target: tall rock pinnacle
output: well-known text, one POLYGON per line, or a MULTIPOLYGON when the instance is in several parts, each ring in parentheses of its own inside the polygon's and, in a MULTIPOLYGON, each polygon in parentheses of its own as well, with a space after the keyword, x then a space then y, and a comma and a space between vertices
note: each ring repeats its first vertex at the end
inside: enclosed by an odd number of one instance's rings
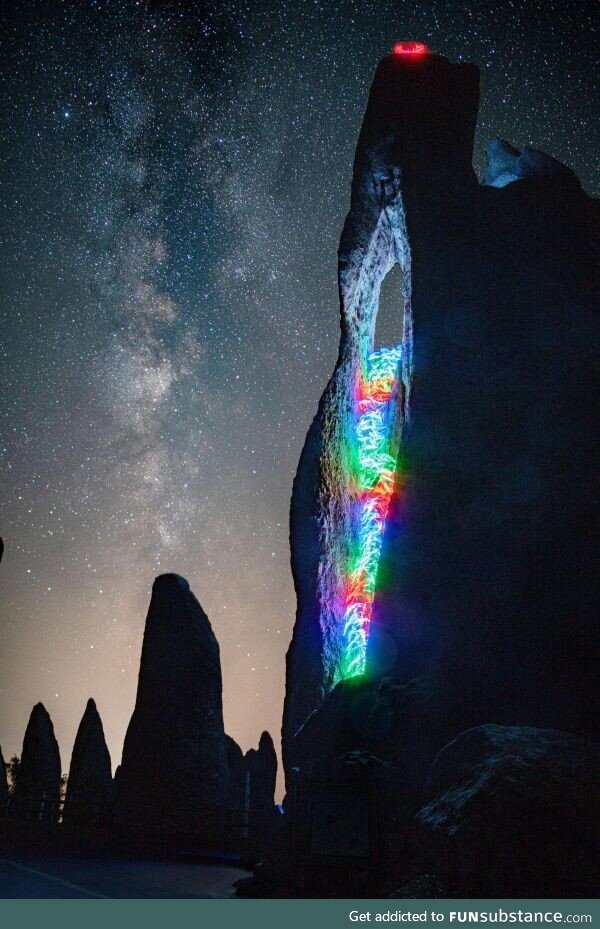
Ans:
POLYGON ((5 762, 0 747, 0 810, 4 810, 8 799, 8 792, 7 771, 5 762))
POLYGON ((25 733, 15 793, 15 804, 19 810, 29 809, 32 815, 55 818, 57 814, 56 804, 60 798, 61 764, 59 749, 51 719, 44 706, 39 702, 32 710, 25 733))
POLYGON ((117 777, 118 800, 126 807, 143 811, 159 819, 168 813, 182 821, 205 810, 222 810, 225 804, 227 780, 226 748, 222 708, 222 684, 219 647, 209 621, 185 579, 174 574, 164 574, 155 580, 145 628, 135 708, 126 734, 121 765, 117 777))
POLYGON ((71 816, 94 815, 94 805, 112 801, 114 792, 110 756, 105 740, 102 722, 94 700, 89 699, 78 729, 72 753, 66 796, 65 821, 71 816))
POLYGON ((453 64, 440 56, 427 53, 416 57, 391 54, 378 65, 355 155, 350 209, 340 240, 338 269, 341 312, 341 341, 338 361, 307 437, 294 484, 291 511, 292 566, 298 599, 296 625, 288 654, 283 733, 284 754, 290 738, 328 692, 343 677, 364 671, 368 636, 373 607, 373 592, 384 527, 396 476, 395 467, 403 427, 408 419, 413 351, 412 286, 412 238, 418 234, 417 216, 425 204, 442 215, 466 188, 471 194, 476 186, 471 157, 479 88, 478 71, 473 65, 453 64), (398 263, 403 276, 403 292, 398 294, 398 341, 390 350, 373 354, 379 294, 384 276, 398 263))
POLYGON ((471 162, 479 89, 478 68, 426 52, 403 55, 401 46, 377 67, 356 151, 350 206, 339 247, 340 355, 305 441, 292 492, 290 540, 298 611, 288 655, 283 730, 284 766, 290 740, 335 684, 350 676, 390 674, 405 681, 423 674, 442 673, 487 720, 519 720, 592 734, 596 635, 591 557, 594 436, 591 401, 597 345, 593 295, 599 287, 593 242, 598 233, 598 210, 570 171, 538 151, 493 142, 486 184, 478 184, 471 162), (402 274, 396 344, 375 350, 380 283, 396 263, 402 274))

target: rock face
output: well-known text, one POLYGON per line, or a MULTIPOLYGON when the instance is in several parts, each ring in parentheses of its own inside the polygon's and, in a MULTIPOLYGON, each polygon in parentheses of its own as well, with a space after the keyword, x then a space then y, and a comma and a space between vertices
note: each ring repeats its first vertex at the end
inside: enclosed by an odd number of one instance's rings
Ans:
POLYGON ((277 758, 272 738, 268 732, 263 732, 260 738, 258 749, 250 749, 245 755, 232 737, 226 736, 227 750, 227 762, 229 777, 228 804, 232 810, 273 810, 277 771, 277 758))
POLYGON ((222 685, 219 647, 207 617, 184 579, 174 574, 165 574, 155 580, 145 629, 135 709, 126 734, 122 759, 117 779, 118 800, 124 813, 129 810, 134 819, 142 815, 157 825, 167 821, 181 827, 204 822, 218 823, 226 802, 227 778, 226 746, 222 710, 222 685))
POLYGON ((302 726, 288 749, 288 760, 291 770, 290 784, 305 780, 335 782, 340 764, 359 753, 394 766, 396 795, 394 809, 407 822, 420 806, 422 788, 431 764, 442 745, 458 733, 469 710, 460 705, 460 698, 443 679, 423 678, 401 683, 394 678, 372 679, 368 675, 341 681, 302 726))
POLYGON ((0 747, 0 811, 4 810, 8 800, 8 785, 6 765, 0 747))
POLYGON ((354 593, 344 581, 356 561, 357 478, 352 465, 356 394, 373 348, 380 282, 396 261, 404 274, 398 317, 402 355, 387 416, 387 453, 396 461, 395 488, 386 519, 367 643, 366 668, 375 677, 390 675, 401 681, 442 674, 478 716, 465 718, 465 724, 524 722, 594 736, 598 721, 595 656, 598 652, 594 557, 596 510, 592 508, 596 433, 592 401, 598 357, 594 299, 599 281, 594 246, 599 230, 599 207, 582 190, 573 173, 543 153, 492 143, 486 184, 479 185, 471 167, 473 134, 478 102, 478 70, 472 65, 455 65, 434 54, 407 60, 391 55, 377 68, 356 153, 350 210, 340 242, 339 273, 342 328, 339 359, 307 437, 294 484, 291 512, 292 565, 298 601, 296 623, 288 654, 283 733, 285 769, 293 736, 344 674, 342 657, 348 643, 344 610, 354 593))
POLYGON ((408 225, 424 191, 445 192, 435 214, 448 209, 465 191, 472 196, 477 184, 470 162, 478 98, 478 70, 470 64, 452 64, 441 56, 428 55, 416 62, 393 54, 378 64, 355 156, 350 209, 340 241, 338 270, 342 328, 338 363, 323 396, 303 450, 294 485, 291 510, 292 565, 298 601, 296 622, 287 660, 286 695, 283 724, 284 766, 290 740, 329 690, 344 676, 348 645, 346 612, 348 605, 347 582, 351 564, 355 561, 361 520, 359 516, 361 473, 357 473, 355 444, 358 415, 356 400, 373 348, 380 288, 385 275, 398 263, 403 275, 403 293, 398 295, 398 338, 402 356, 396 370, 392 394, 386 414, 387 452, 394 459, 408 413, 413 362, 412 257, 408 225))
POLYGON ((241 749, 234 739, 226 734, 226 754, 228 774, 228 790, 227 795, 229 807, 234 810, 243 810, 246 796, 246 767, 244 759, 244 755, 241 749))
POLYGON ((60 798, 61 774, 61 763, 59 750, 50 716, 42 704, 38 702, 33 709, 25 733, 14 799, 16 809, 20 815, 55 820, 59 814, 56 805, 60 798))
POLYGON ((468 897, 593 897, 597 891, 600 809, 597 778, 600 767, 600 746, 555 730, 487 725, 464 732, 438 754, 425 787, 427 802, 417 816, 419 843, 426 869, 440 876, 453 895, 468 897))
POLYGON ((274 807, 274 797, 277 773, 277 758, 272 738, 266 731, 261 734, 258 749, 250 749, 246 754, 244 760, 249 776, 250 798, 250 805, 251 809, 262 811, 272 811, 274 807))
POLYGON ((571 171, 557 160, 540 151, 525 147, 520 151, 504 140, 494 139, 489 144, 487 151, 488 166, 486 174, 482 183, 489 186, 500 188, 520 179, 551 176, 561 174, 573 176, 571 171))
POLYGON ((77 732, 72 754, 67 788, 64 820, 68 821, 75 818, 79 821, 88 818, 93 819, 104 804, 111 802, 114 798, 114 786, 111 771, 111 759, 106 743, 101 719, 93 699, 89 699, 77 732))
POLYGON ((235 741, 226 735, 227 749, 228 783, 228 805, 231 812, 231 838, 232 848, 251 855, 260 855, 269 844, 277 821, 277 814, 274 801, 277 770, 277 759, 272 739, 268 732, 263 732, 259 741, 258 749, 251 749, 244 755, 235 741))

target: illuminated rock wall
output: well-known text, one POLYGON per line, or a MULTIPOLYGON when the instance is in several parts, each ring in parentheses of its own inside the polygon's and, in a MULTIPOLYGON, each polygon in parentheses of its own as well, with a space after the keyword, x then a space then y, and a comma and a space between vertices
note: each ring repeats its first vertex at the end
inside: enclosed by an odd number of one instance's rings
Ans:
POLYGON ((375 77, 355 158, 350 209, 341 238, 339 253, 339 285, 341 312, 341 337, 338 361, 306 440, 294 486, 291 513, 292 566, 298 599, 297 619, 287 661, 287 681, 283 731, 284 745, 339 679, 365 671, 367 648, 376 596, 377 574, 389 503, 400 500, 404 478, 400 450, 402 431, 409 414, 412 369, 411 256, 410 210, 417 216, 420 187, 445 185, 449 191, 460 181, 475 184, 470 161, 478 92, 478 71, 472 65, 454 65, 439 56, 392 54, 381 62, 375 77), (398 321, 403 343, 373 352, 381 282, 397 262, 402 272, 403 292, 398 294, 398 321))
POLYGON ((341 678, 356 671, 406 682, 431 674, 443 676, 467 714, 456 725, 526 724, 597 736, 598 713, 595 658, 598 652, 595 463, 598 459, 594 406, 599 352, 597 319, 599 210, 570 170, 542 153, 495 140, 489 148, 487 177, 479 184, 471 166, 479 87, 477 68, 427 54, 388 56, 377 68, 356 152, 350 208, 339 249, 341 336, 339 359, 308 434, 295 479, 291 511, 292 566, 298 599, 296 622, 288 655, 283 732, 284 766, 295 764, 289 741, 341 678), (400 357, 378 430, 364 429, 361 418, 375 399, 368 396, 380 285, 394 262, 403 270, 403 294, 398 298, 400 357), (386 486, 393 471, 394 493, 372 522, 366 505, 379 480, 361 474, 362 438, 383 457, 386 486), (377 532, 361 533, 362 522, 377 532))

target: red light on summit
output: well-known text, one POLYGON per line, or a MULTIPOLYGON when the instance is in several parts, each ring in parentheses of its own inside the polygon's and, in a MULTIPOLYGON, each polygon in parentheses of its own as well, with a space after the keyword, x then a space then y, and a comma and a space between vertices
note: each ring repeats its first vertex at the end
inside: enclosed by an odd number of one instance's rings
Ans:
POLYGON ((392 54, 402 56, 420 56, 431 53, 429 47, 423 43, 411 41, 402 41, 394 44, 392 48, 392 54))

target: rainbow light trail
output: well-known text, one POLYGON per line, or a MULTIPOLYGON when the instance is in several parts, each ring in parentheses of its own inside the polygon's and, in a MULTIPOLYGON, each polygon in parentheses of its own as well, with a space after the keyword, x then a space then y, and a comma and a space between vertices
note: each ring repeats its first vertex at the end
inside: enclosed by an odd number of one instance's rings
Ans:
POLYGON ((346 643, 342 678, 363 674, 365 670, 367 641, 372 614, 376 578, 388 510, 394 488, 396 465, 396 457, 390 453, 390 435, 391 431, 390 402, 396 382, 398 365, 401 357, 401 346, 391 348, 382 348, 369 355, 360 376, 356 398, 357 417, 355 430, 356 468, 358 479, 358 534, 357 555, 352 560, 344 593, 344 636, 346 643))

